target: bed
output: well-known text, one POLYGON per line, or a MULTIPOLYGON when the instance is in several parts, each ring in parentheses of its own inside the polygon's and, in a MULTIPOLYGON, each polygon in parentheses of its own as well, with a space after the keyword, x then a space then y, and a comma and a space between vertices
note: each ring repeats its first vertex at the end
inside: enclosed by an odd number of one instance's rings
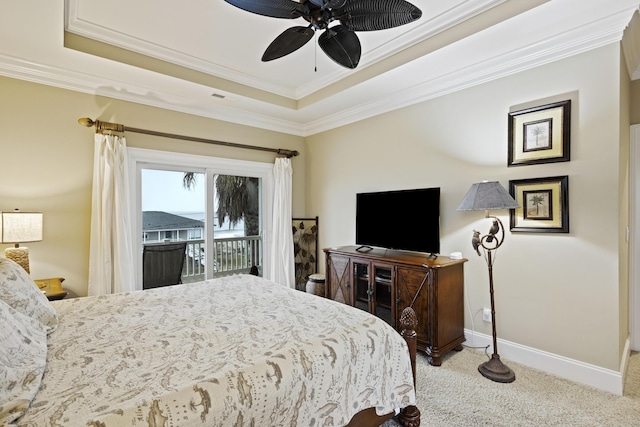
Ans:
POLYGON ((399 423, 410 427, 419 426, 419 412, 416 407, 410 345, 391 327, 369 313, 310 294, 292 290, 256 276, 240 275, 195 283, 106 296, 47 301, 27 274, 11 260, 0 260, 0 425, 27 427, 198 426, 312 426, 377 425, 400 409, 399 423))

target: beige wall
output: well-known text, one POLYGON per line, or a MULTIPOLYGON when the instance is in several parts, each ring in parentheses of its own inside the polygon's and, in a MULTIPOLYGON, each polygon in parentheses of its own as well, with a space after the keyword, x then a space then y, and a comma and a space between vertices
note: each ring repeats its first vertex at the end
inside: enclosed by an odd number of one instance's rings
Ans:
MULTIPOLYGON (((45 212, 45 241, 30 244, 33 277, 66 277, 65 285, 78 296, 86 294, 94 132, 75 123, 79 117, 97 118, 136 127, 229 141, 300 150, 302 155, 294 159, 294 216, 320 216, 320 247, 354 244, 355 196, 356 192, 437 186, 442 188, 442 254, 460 250, 470 259, 465 266, 467 307, 464 327, 490 335, 490 326, 481 320, 481 308, 489 306, 486 264, 470 250, 471 230, 488 230, 489 223, 479 213, 455 211, 472 182, 495 178, 508 188, 508 180, 563 175, 569 176, 571 234, 536 234, 508 233, 504 246, 499 251, 495 270, 498 336, 519 344, 617 371, 625 337, 626 265, 618 259, 626 257, 626 242, 622 240, 626 226, 625 197, 628 135, 621 134, 626 114, 620 91, 631 85, 633 101, 636 86, 620 78, 620 51, 613 45, 308 138, 301 138, 0 77, 0 144, 4 167, 0 171, 0 210, 36 210, 45 212), (511 109, 568 97, 572 99, 571 162, 506 168, 507 113, 511 109)), ((273 161, 271 154, 127 134, 130 146, 260 161, 273 161)), ((397 219, 382 225, 410 229, 410 222, 397 219)), ((508 212, 500 212, 503 221, 508 224, 508 212)))
MULTIPOLYGON (((485 179, 498 180, 508 189, 508 180, 569 175, 570 234, 508 233, 504 246, 498 251, 495 272, 498 337, 526 346, 617 371, 620 367, 622 332, 620 325, 626 321, 620 307, 628 297, 622 294, 621 275, 626 275, 626 265, 619 265, 619 256, 626 256, 626 242, 619 241, 626 217, 619 212, 626 202, 618 192, 627 185, 620 166, 628 163, 627 143, 621 144, 620 53, 618 45, 610 45, 593 51, 307 138, 307 215, 320 217, 320 247, 354 244, 356 192, 441 186, 441 253, 460 251, 470 259, 465 266, 467 307, 464 327, 491 335, 490 325, 481 320, 481 308, 490 306, 486 263, 472 251, 470 243, 473 228, 486 232, 490 224, 480 212, 457 212, 456 208, 472 183, 485 179), (512 109, 563 98, 572 100, 571 162, 507 168, 507 113, 512 109)), ((399 232, 409 232, 414 218, 402 218, 402 214, 389 207, 389 221, 380 227, 397 227, 399 232)), ((506 211, 498 213, 508 227, 509 219, 506 211)))
MULTIPOLYGON (((298 150, 302 155, 293 159, 294 216, 304 215, 304 195, 305 177, 304 166, 305 148, 302 138, 164 110, 98 96, 89 95, 8 78, 0 77, 0 150, 3 166, 0 170, 0 210, 42 211, 44 215, 44 238, 42 242, 29 243, 32 278, 65 277, 64 285, 75 295, 86 295, 87 289, 93 160, 93 129, 77 125, 77 119, 83 117, 120 123, 133 127, 246 144, 298 150)), ((273 162, 275 154, 167 139, 132 133, 126 133, 128 146, 255 161, 273 162)), ((0 245, 2 250, 10 245, 0 245)))

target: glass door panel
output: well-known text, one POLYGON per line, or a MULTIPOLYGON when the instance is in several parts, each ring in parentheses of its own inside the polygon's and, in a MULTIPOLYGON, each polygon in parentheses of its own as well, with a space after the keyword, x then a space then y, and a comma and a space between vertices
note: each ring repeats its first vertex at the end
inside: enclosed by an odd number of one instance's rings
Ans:
POLYGON ((373 280, 374 300, 373 314, 381 318, 389 324, 393 325, 392 307, 393 297, 391 290, 392 278, 392 267, 380 266, 373 264, 373 280))
POLYGON ((205 183, 204 174, 195 172, 157 169, 141 169, 142 246, 149 245, 159 245, 187 241, 184 265, 182 273, 182 283, 199 281, 204 279, 207 266, 205 250, 205 195, 204 191, 205 183))
POLYGON ((370 311, 370 295, 371 293, 369 283, 369 263, 359 263, 355 262, 353 263, 355 294, 355 307, 359 308, 366 311, 370 311))
POLYGON ((262 276, 262 202, 261 198, 262 190, 262 179, 253 177, 217 174, 213 178, 214 206, 212 215, 213 233, 213 247, 215 275, 220 276, 241 273, 249 273, 253 267, 258 268, 258 274, 262 276))

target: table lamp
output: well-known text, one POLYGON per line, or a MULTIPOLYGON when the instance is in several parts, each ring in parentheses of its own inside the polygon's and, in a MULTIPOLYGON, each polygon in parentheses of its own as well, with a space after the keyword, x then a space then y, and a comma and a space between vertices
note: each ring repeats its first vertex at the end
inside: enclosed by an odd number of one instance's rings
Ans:
POLYGON ((30 273, 29 264, 29 255, 28 248, 24 246, 20 246, 20 243, 42 241, 43 231, 43 214, 39 212, 21 212, 17 210, 13 212, 1 212, 0 233, 2 243, 14 243, 15 247, 5 248, 5 257, 14 261, 20 265, 27 273, 30 273))
POLYGON ((520 207, 510 194, 496 181, 492 182, 484 181, 472 185, 457 210, 461 211, 484 210, 487 218, 493 218, 493 223, 487 235, 481 236, 479 232, 474 230, 472 245, 477 254, 481 256, 481 249, 485 254, 485 259, 487 263, 489 276, 493 345, 493 353, 491 359, 478 367, 479 372, 485 377, 495 382, 509 383, 515 381, 515 373, 501 362, 497 347, 497 340, 493 277, 493 261, 492 252, 497 250, 503 242, 505 234, 503 225, 500 219, 494 216, 489 216, 489 210, 506 209, 514 209, 520 207))

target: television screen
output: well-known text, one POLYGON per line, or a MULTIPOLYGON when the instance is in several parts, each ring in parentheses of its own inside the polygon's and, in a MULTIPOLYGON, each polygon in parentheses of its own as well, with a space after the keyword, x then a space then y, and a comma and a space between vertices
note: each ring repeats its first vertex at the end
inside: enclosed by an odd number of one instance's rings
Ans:
POLYGON ((380 247, 382 248, 422 252, 437 254, 440 250, 440 226, 439 222, 440 188, 425 188, 423 189, 362 193, 356 194, 356 244, 362 246, 380 247))

